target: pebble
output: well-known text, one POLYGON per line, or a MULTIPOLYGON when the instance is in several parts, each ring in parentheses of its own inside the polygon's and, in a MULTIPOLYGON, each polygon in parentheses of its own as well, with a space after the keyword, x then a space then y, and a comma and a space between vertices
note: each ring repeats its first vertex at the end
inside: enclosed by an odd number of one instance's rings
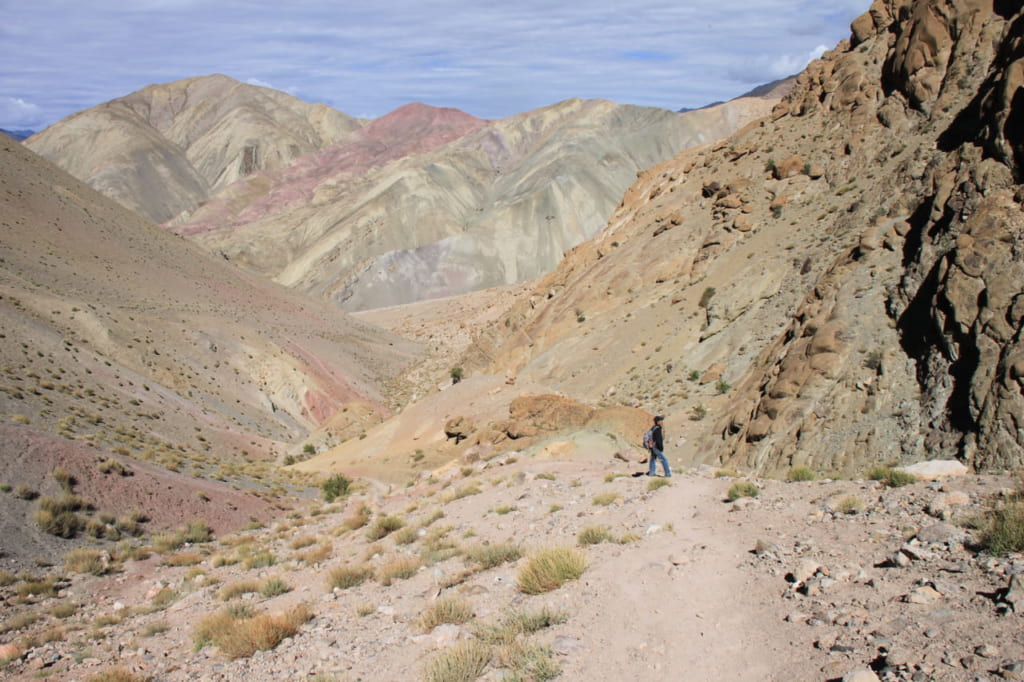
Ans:
POLYGON ((842 678, 842 682, 880 682, 878 677, 871 669, 857 669, 847 674, 842 678))

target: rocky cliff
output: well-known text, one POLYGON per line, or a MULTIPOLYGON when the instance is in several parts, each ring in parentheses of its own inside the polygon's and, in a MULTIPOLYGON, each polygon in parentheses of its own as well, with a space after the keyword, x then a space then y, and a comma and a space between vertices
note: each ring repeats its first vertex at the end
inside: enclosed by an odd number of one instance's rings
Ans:
POLYGON ((689 151, 640 175, 600 236, 578 247, 502 320, 483 332, 465 362, 476 371, 519 373, 597 403, 625 400, 669 415, 676 446, 692 461, 726 462, 770 473, 803 463, 825 472, 856 473, 872 462, 907 462, 938 455, 960 458, 982 469, 1019 466, 1024 459, 1024 436, 1018 427, 1022 404, 1021 298, 1021 140, 1024 18, 1017 3, 952 0, 878 1, 852 24, 852 38, 810 65, 771 116, 719 144, 689 151))

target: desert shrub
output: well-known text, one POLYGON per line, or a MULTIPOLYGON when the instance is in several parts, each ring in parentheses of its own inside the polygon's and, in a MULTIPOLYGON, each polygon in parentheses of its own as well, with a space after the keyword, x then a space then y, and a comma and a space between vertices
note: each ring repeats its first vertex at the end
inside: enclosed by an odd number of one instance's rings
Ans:
POLYGON ((554 481, 556 478, 556 473, 548 472, 537 473, 536 477, 537 479, 554 481))
POLYGON ((328 582, 328 586, 333 589, 346 589, 357 586, 361 584, 371 577, 373 570, 368 566, 364 564, 362 565, 348 566, 341 566, 334 569, 329 573, 328 582))
POLYGON ((326 502, 330 503, 334 502, 337 498, 346 496, 349 492, 351 484, 351 480, 342 474, 336 474, 323 481, 320 486, 323 498, 326 502))
POLYGON ((693 421, 699 421, 704 419, 707 415, 708 411, 706 407, 700 404, 697 404, 691 407, 690 419, 693 421))
POLYGON ((79 497, 70 493, 64 493, 58 498, 44 497, 39 500, 39 509, 50 512, 54 514, 58 514, 66 512, 75 512, 81 510, 85 505, 84 501, 79 497))
POLYGON ((724 467, 716 470, 715 475, 716 478, 735 478, 740 476, 739 472, 732 468, 728 467, 724 467))
POLYGON ((14 489, 14 495, 19 499, 31 501, 38 497, 38 493, 27 485, 21 484, 14 489))
POLYGON ((76 514, 72 512, 52 513, 54 512, 42 509, 35 513, 35 519, 40 529, 49 534, 64 538, 71 538, 75 537, 83 525, 82 519, 76 514))
POLYGON ((815 472, 807 466, 794 466, 789 469, 787 473, 786 480, 792 482, 805 482, 815 480, 816 476, 815 472))
POLYGON ((595 506, 608 506, 621 497, 618 493, 610 492, 608 493, 602 493, 594 496, 592 501, 595 506))
POLYGON ((271 566, 276 563, 276 557, 270 550, 260 550, 246 557, 243 561, 243 565, 248 569, 263 568, 271 566))
POLYGON ((51 474, 65 492, 66 493, 70 494, 77 481, 69 472, 62 468, 58 467, 53 470, 51 474))
POLYGON ((143 629, 141 633, 143 637, 151 637, 166 632, 170 627, 168 622, 164 620, 155 621, 146 625, 143 629))
POLYGON ((724 380, 719 380, 716 384, 716 392, 721 395, 727 393, 731 388, 730 384, 724 380))
POLYGON ((742 497, 749 497, 753 498, 759 496, 760 490, 757 485, 748 481, 738 481, 731 486, 728 491, 726 497, 729 502, 734 501, 742 497))
POLYGON ((292 588, 289 584, 279 577, 272 577, 266 579, 259 587, 259 593, 264 597, 269 598, 290 592, 292 588))
POLYGON ((607 526, 589 526, 584 528, 578 533, 577 538, 578 544, 583 546, 588 545, 599 544, 603 542, 609 542, 614 539, 612 534, 607 526))
POLYGON ((377 578, 382 585, 389 586, 396 580, 402 580, 410 578, 417 573, 422 564, 421 560, 417 557, 404 557, 392 561, 382 566, 378 571, 377 578))
POLYGON ((77 613, 79 607, 76 603, 68 601, 63 601, 53 606, 49 612, 54 618, 63 619, 69 618, 77 613))
POLYGON ((652 478, 648 483, 647 487, 648 491, 654 491, 663 487, 671 486, 673 484, 666 478, 652 478))
POLYGON ((192 633, 197 650, 208 644, 214 644, 219 650, 232 659, 250 656, 258 650, 269 650, 274 648, 284 639, 297 633, 300 626, 312 618, 312 613, 306 604, 300 604, 288 611, 277 615, 263 614, 237 616, 237 612, 223 610, 203 619, 192 633))
POLYGON ((459 383, 463 379, 464 375, 464 371, 462 367, 455 366, 450 371, 450 377, 453 384, 459 383))
POLYGON ((14 584, 18 580, 17 576, 13 573, 5 570, 0 570, 0 587, 6 587, 14 584))
POLYGON ((115 521, 114 526, 117 530, 128 535, 137 536, 142 533, 142 528, 140 522, 136 521, 131 515, 127 515, 120 517, 115 521))
POLYGON ((569 580, 577 579, 587 567, 584 555, 574 549, 566 547, 555 547, 541 550, 531 556, 527 562, 519 571, 517 577, 517 585, 520 591, 529 594, 538 594, 556 589, 569 580))
POLYGON ((393 516, 386 516, 379 519, 371 525, 367 532, 367 537, 371 540, 378 540, 401 528, 405 525, 403 520, 399 517, 393 516))
POLYGON ((842 514, 853 515, 859 513, 863 507, 863 502, 859 497, 853 496, 847 496, 840 501, 836 506, 835 510, 842 514))
POLYGON ((422 669, 422 677, 425 682, 471 682, 478 679, 483 673, 491 657, 491 650, 488 646, 478 640, 473 639, 461 642, 451 647, 428 661, 422 669))
POLYGON ((361 504, 351 517, 346 518, 342 523, 343 527, 349 530, 356 530, 363 527, 368 524, 373 512, 365 504, 361 504))
POLYGON ((981 547, 995 555, 1003 555, 1024 551, 1024 501, 1017 497, 1004 505, 989 510, 983 518, 979 540, 981 547))
POLYGON ((479 566, 482 570, 490 569, 505 563, 517 560, 523 555, 520 545, 513 543, 492 543, 490 544, 480 544, 465 550, 464 555, 467 560, 479 566))
POLYGON ((434 602, 422 613, 417 621, 417 625, 423 633, 430 632, 437 626, 443 624, 463 624, 472 619, 474 615, 473 610, 468 601, 459 597, 449 596, 441 598, 434 602))
POLYGON ((475 483, 471 483, 445 495, 442 499, 442 502, 446 503, 473 495, 480 494, 482 491, 480 487, 475 483))
POLYGON ((293 540, 290 544, 291 549, 298 550, 316 544, 317 540, 315 536, 304 536, 293 540))
POLYGON ((128 469, 118 461, 113 459, 101 459, 97 465, 99 472, 105 474, 110 474, 112 473, 123 477, 130 476, 133 474, 132 470, 128 469))
POLYGON ((24 612, 0 622, 0 634, 17 631, 24 629, 35 623, 39 617, 35 614, 31 612, 24 612))
POLYGON ((321 563, 328 559, 332 555, 333 549, 332 543, 328 541, 324 541, 310 549, 295 555, 297 559, 308 564, 316 564, 321 563))
POLYGON ((514 679, 525 679, 538 682, 554 679, 560 674, 561 670, 550 647, 538 645, 527 641, 513 641, 500 647, 497 656, 499 664, 515 671, 514 679))
POLYGON ((88 682, 146 682, 151 678, 138 675, 123 667, 112 667, 104 670, 88 678, 88 682))
POLYGON ((94 575, 101 575, 106 572, 109 565, 109 561, 105 561, 103 554, 99 550, 82 548, 73 550, 64 555, 65 569, 77 573, 86 573, 94 575))
POLYGON ((418 529, 412 526, 407 526, 396 531, 392 536, 396 545, 405 545, 413 543, 418 538, 418 529))
POLYGON ((52 576, 44 579, 37 579, 31 578, 24 581, 16 587, 16 594, 20 597, 27 597, 31 596, 42 597, 51 597, 56 595, 57 591, 56 580, 52 576))
POLYGON ((880 481, 889 487, 896 488, 911 484, 918 480, 915 476, 905 471, 884 466, 876 466, 869 470, 866 475, 869 480, 880 481))
POLYGON ((206 543, 212 540, 212 532, 208 524, 204 520, 196 519, 187 523, 183 533, 183 537, 186 542, 194 544, 206 543))
POLYGON ((246 594, 257 593, 260 588, 260 584, 253 580, 242 580, 226 585, 221 588, 218 593, 218 597, 224 601, 228 601, 246 594))
POLYGON ((168 534, 158 534, 152 538, 153 549, 162 554, 168 553, 176 550, 182 547, 185 542, 184 534, 179 532, 168 534))

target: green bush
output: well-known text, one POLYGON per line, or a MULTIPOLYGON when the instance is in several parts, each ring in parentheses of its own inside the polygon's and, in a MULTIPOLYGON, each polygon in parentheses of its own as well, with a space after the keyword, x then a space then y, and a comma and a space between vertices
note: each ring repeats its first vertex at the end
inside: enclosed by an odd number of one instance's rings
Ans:
POLYGON ((882 481, 887 487, 898 488, 918 481, 914 475, 904 471, 884 466, 876 466, 869 470, 866 475, 869 480, 882 481))
POLYGON ((731 486, 727 493, 727 500, 731 502, 743 497, 749 497, 754 498, 758 496, 760 491, 757 485, 748 481, 738 481, 731 486))
POLYGON ((347 495, 351 484, 351 480, 342 474, 337 474, 327 479, 321 483, 321 488, 324 500, 329 503, 334 502, 338 497, 343 497, 347 495))
POLYGON ((789 469, 786 479, 791 482, 805 482, 815 480, 816 476, 815 472, 808 467, 804 466, 796 466, 789 469))
POLYGON ((987 513, 980 537, 980 545, 994 555, 1003 555, 1024 551, 1024 501, 1018 499, 1010 502, 1000 508, 992 509, 987 513))

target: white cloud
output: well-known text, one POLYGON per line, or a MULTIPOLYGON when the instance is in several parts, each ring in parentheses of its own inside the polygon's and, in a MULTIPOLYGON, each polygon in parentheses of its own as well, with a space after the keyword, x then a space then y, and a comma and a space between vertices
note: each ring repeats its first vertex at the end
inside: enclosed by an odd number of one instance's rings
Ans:
POLYGON ((0 97, 0 124, 9 128, 24 128, 35 129, 43 122, 42 113, 40 107, 17 97, 0 97))

